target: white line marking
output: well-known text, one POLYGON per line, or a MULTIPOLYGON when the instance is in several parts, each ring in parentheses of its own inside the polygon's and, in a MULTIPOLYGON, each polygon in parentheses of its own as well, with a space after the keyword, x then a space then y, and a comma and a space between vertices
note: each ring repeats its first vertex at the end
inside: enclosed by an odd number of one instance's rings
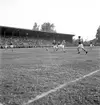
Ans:
POLYGON ((71 83, 73 83, 85 78, 94 74, 98 72, 99 71, 100 71, 100 70, 96 70, 97 71, 94 71, 86 75, 84 75, 84 76, 72 81, 68 82, 65 83, 47 92, 42 93, 41 95, 37 95, 34 99, 29 100, 27 103, 23 103, 23 105, 27 105, 37 100, 46 96, 51 93, 56 91, 62 88, 71 83))

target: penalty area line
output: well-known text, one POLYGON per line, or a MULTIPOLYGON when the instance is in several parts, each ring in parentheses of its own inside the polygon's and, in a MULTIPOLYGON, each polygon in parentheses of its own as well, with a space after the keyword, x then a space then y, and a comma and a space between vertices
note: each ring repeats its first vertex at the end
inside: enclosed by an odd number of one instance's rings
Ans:
POLYGON ((46 96, 50 94, 51 93, 55 92, 60 89, 72 83, 74 83, 85 78, 90 76, 100 71, 100 70, 95 70, 97 71, 94 71, 88 74, 76 79, 65 83, 55 88, 50 90, 47 92, 42 93, 41 95, 37 95, 35 98, 31 99, 27 102, 22 104, 23 105, 27 105, 33 102, 46 96))

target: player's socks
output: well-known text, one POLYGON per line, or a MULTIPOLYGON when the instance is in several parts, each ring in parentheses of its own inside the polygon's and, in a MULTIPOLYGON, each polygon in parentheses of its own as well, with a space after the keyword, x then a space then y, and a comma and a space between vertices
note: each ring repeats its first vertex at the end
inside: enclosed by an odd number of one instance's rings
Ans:
POLYGON ((89 51, 86 51, 86 55, 88 52, 89 51))

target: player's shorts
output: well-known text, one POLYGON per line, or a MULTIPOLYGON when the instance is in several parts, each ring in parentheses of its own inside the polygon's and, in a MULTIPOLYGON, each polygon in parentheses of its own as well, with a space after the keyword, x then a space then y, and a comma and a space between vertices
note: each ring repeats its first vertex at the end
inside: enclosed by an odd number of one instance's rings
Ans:
POLYGON ((9 46, 12 48, 15 46, 11 45, 9 46))
POLYGON ((58 46, 56 45, 54 45, 53 48, 58 48, 58 46))
POLYGON ((79 48, 84 48, 83 44, 79 44, 78 47, 79 48))

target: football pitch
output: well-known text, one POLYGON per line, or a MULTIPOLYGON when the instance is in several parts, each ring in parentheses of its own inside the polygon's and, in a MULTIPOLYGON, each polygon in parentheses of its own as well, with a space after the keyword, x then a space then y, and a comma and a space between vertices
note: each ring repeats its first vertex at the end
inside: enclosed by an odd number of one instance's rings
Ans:
POLYGON ((52 48, 50 48, 47 52, 45 48, 18 48, 20 49, 15 48, 13 52, 9 49, 5 50, 6 49, 0 49, 0 60, 1 58, 0 65, 0 102, 4 105, 100 105, 100 47, 95 47, 91 50, 87 47, 86 49, 90 52, 86 55, 85 52, 81 51, 81 54, 77 54, 77 50, 76 47, 67 47, 65 53, 60 50, 54 52, 52 48))

